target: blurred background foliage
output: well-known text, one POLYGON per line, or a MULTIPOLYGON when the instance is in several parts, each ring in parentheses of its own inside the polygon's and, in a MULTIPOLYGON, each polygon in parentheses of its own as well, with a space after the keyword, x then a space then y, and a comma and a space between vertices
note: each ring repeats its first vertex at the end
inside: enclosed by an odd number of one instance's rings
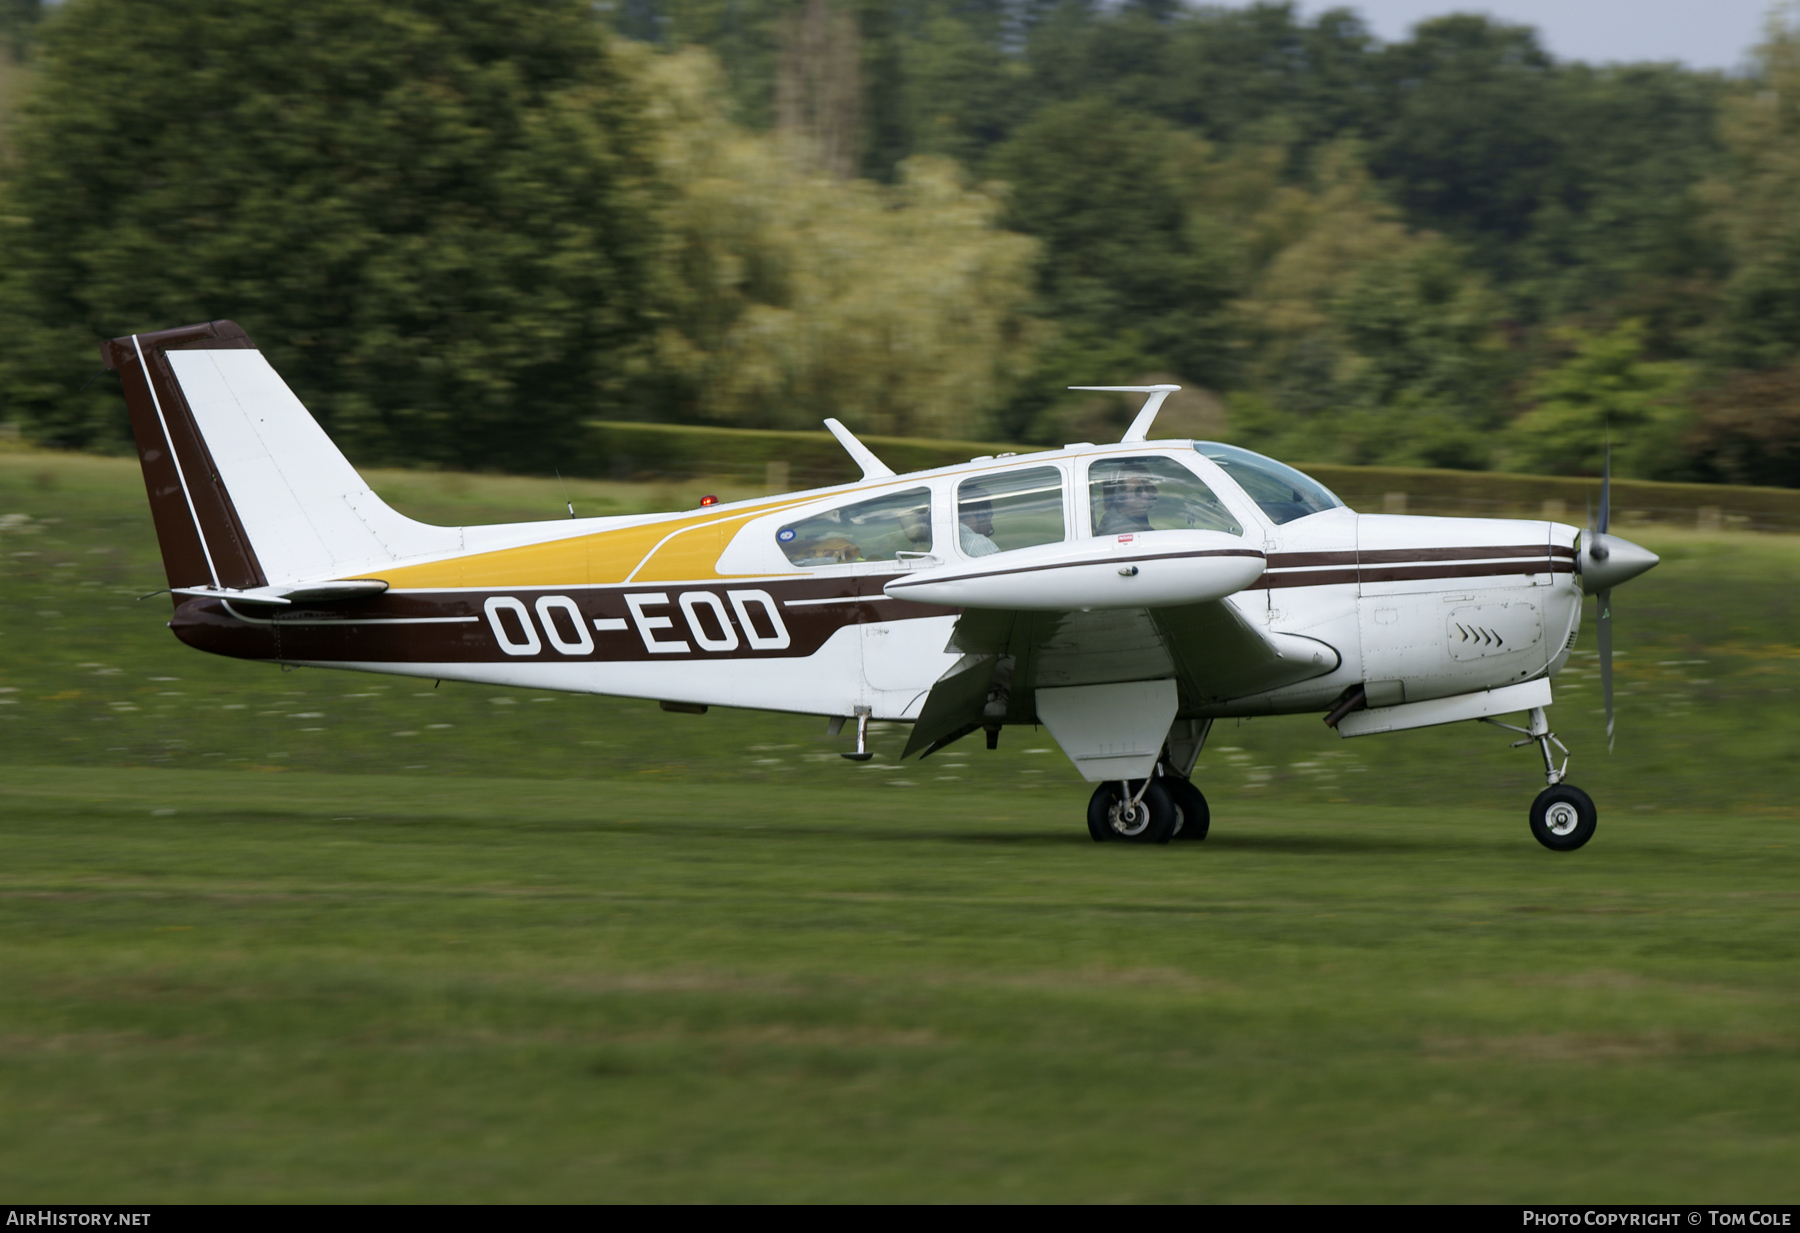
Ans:
POLYGON ((798 428, 832 413, 865 432, 1058 444, 1122 426, 1128 404, 1067 393, 1068 384, 1170 378, 1198 391, 1211 431, 1297 460, 1592 473, 1609 432, 1621 470, 1648 478, 1800 485, 1800 15, 1780 7, 1742 74, 1555 61, 1530 29, 1468 14, 1433 19, 1386 45, 1348 8, 1306 18, 1288 3, 1194 9, 1163 0, 1104 5, 1078 0, 425 0, 249 0, 215 11, 98 0, 0 0, 0 417, 41 443, 105 451, 125 443, 116 387, 90 376, 96 339, 227 315, 244 325, 358 461, 548 470, 586 419, 798 428))

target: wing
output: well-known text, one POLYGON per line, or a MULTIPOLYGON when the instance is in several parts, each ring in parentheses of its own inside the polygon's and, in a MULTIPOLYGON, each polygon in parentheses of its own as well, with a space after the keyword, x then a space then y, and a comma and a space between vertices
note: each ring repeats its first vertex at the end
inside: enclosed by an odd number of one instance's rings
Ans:
POLYGON ((1181 716, 1234 699, 1274 689, 1335 671, 1340 659, 1334 648, 1313 639, 1263 630, 1250 623, 1226 599, 1168 608, 1053 612, 967 609, 953 631, 950 648, 964 653, 929 693, 903 756, 928 754, 985 725, 1038 723, 1034 696, 1037 688, 1174 678, 1178 687, 1181 716))

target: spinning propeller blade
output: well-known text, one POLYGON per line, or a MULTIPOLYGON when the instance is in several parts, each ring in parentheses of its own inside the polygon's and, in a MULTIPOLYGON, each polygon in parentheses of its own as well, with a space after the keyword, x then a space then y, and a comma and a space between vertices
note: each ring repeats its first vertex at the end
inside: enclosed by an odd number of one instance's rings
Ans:
MULTIPOLYGON (((1599 591, 1600 611, 1597 623, 1597 634, 1609 753, 1614 749, 1615 723, 1612 676, 1612 633, 1611 588, 1599 591)), ((1608 438, 1605 450, 1599 513, 1592 553, 1596 561, 1604 562, 1611 555, 1605 539, 1610 519, 1610 442, 1608 438)))
POLYGON ((1600 660, 1600 669, 1605 711, 1609 753, 1612 752, 1614 740, 1614 710, 1612 668, 1612 636, 1611 589, 1599 592, 1600 611, 1597 623, 1597 636, 1600 660))
POLYGON ((1609 534, 1610 516, 1610 445, 1608 441, 1598 512, 1589 509, 1589 526, 1581 541, 1579 566, 1583 593, 1598 596, 1600 609, 1597 624, 1598 652, 1607 726, 1609 752, 1614 740, 1613 655, 1611 596, 1614 587, 1633 578, 1658 564, 1659 557, 1640 546, 1609 534))

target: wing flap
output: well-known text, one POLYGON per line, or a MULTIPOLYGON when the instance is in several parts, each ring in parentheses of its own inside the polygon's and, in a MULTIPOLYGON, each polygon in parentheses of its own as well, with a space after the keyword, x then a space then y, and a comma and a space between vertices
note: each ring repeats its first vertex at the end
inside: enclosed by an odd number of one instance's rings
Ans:
POLYGON ((1054 612, 966 609, 953 631, 949 646, 965 655, 932 687, 904 755, 930 752, 1000 719, 1009 724, 1037 723, 1036 689, 1168 679, 1178 683, 1180 713, 1191 713, 1236 698, 1267 692, 1334 671, 1341 660, 1333 647, 1310 638, 1264 630, 1249 622, 1229 601, 1219 600, 1173 608, 1054 612), (1005 687, 995 694, 996 673, 1003 666, 1009 670, 1005 687))

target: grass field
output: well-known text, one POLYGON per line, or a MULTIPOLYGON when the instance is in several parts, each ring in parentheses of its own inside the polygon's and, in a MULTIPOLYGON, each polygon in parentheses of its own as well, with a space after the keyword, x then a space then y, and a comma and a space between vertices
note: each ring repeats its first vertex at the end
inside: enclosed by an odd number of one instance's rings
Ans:
MULTIPOLYGON (((646 704, 246 665, 197 655, 168 636, 162 582, 135 467, 113 461, 0 453, 0 1183, 15 1201, 646 1199, 1796 1201, 1800 1188, 1800 837, 1794 539, 1662 535, 1665 565, 1618 593, 1621 747, 1606 757, 1593 681, 1565 674, 1552 715, 1602 813, 1595 842, 1572 856, 1543 852, 1525 830, 1536 756, 1475 725, 1339 743, 1307 716, 1220 730, 1198 777, 1214 805, 1213 837, 1201 845, 1095 848, 1078 821, 1088 791, 1041 733, 899 765, 900 728, 880 732, 873 764, 842 763, 816 719, 742 714, 666 715, 646 704)), ((373 478, 407 512, 442 520, 556 515, 556 483, 394 473, 373 478)), ((693 503, 699 492, 572 483, 578 513, 693 503)))

